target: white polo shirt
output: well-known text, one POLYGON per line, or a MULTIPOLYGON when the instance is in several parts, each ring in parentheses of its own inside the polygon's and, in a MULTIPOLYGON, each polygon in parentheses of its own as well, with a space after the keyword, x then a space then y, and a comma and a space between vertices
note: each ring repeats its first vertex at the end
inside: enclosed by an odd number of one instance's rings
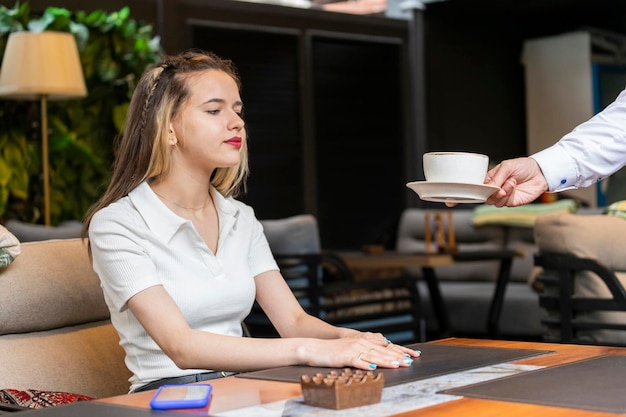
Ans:
POLYGON ((227 335, 242 336, 241 322, 248 315, 255 298, 254 276, 269 270, 278 270, 261 225, 255 216, 252 208, 232 198, 225 198, 216 190, 210 189, 218 212, 220 229, 217 255, 211 252, 191 222, 176 215, 159 199, 145 181, 125 197, 95 213, 90 225, 89 234, 93 257, 93 266, 100 279, 113 324, 120 336, 121 343, 126 353, 126 365, 133 374, 131 378, 132 390, 158 379, 203 372, 208 370, 181 370, 162 351, 135 318, 126 303, 134 295, 150 286, 163 285, 179 307, 190 326, 195 329, 227 335))

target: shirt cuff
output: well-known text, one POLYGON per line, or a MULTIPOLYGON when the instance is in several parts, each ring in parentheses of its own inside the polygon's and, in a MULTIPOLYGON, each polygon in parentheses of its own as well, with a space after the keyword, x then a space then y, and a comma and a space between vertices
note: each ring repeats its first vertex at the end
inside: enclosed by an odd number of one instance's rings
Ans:
POLYGON ((576 170, 576 165, 569 154, 559 147, 558 143, 554 145, 536 153, 530 156, 538 163, 547 182, 549 192, 556 192, 576 188, 576 180, 578 176, 576 170))

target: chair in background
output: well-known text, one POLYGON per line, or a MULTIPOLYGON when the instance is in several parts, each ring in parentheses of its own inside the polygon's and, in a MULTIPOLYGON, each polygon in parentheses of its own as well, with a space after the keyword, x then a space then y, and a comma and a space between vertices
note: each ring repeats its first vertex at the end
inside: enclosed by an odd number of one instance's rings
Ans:
POLYGON ((626 346, 626 259, 621 241, 626 235, 626 219, 607 215, 579 215, 567 213, 558 213, 538 217, 534 227, 535 239, 539 250, 535 258, 535 263, 543 269, 534 283, 541 291, 539 297, 540 306, 546 310, 547 316, 542 322, 546 329, 545 340, 568 343, 615 345, 626 346))
MULTIPOLYGON (((270 246, 280 268, 283 276, 299 301, 306 311, 315 316, 320 316, 319 305, 322 275, 321 266, 321 247, 316 218, 310 215, 298 215, 287 218, 261 221, 270 246)), ((277 332, 256 301, 251 312, 244 322, 244 327, 250 336, 261 337, 279 337, 277 332)))
MULTIPOLYGON (((355 281, 350 270, 338 255, 321 249, 317 219, 311 215, 298 215, 287 218, 271 220, 262 220, 266 236, 282 274, 304 309, 311 314, 335 325, 353 328, 364 331, 381 332, 397 343, 410 343, 424 340, 421 312, 416 282, 412 277, 392 279, 376 279, 365 281, 355 281)), ((256 302, 251 313, 244 322, 245 327, 251 336, 260 337, 277 337, 278 334, 256 302)))
MULTIPOLYGON (((626 331, 626 321, 618 322, 605 321, 606 316, 596 313, 603 312, 626 311, 626 292, 614 272, 606 268, 593 259, 586 259, 567 254, 544 253, 535 256, 536 265, 544 267, 544 272, 536 279, 544 287, 540 296, 540 306, 552 313, 541 322, 548 328, 548 335, 543 339, 554 342, 584 344, 593 344, 597 343, 592 334, 598 331, 626 331), (610 293, 609 297, 576 296, 577 281, 589 280, 588 273, 594 274, 602 281, 610 293)), ((608 342, 612 344, 625 345, 623 341, 608 342)))

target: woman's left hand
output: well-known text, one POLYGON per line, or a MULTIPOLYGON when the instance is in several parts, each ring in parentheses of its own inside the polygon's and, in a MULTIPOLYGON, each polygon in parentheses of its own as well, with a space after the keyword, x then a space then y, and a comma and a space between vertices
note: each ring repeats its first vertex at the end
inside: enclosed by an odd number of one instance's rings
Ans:
POLYGON ((395 350, 395 351, 410 355, 412 357, 419 357, 421 353, 419 350, 415 350, 399 345, 393 344, 391 340, 390 340, 381 333, 363 332, 351 329, 351 331, 343 337, 358 338, 364 339, 379 345, 386 348, 395 350))

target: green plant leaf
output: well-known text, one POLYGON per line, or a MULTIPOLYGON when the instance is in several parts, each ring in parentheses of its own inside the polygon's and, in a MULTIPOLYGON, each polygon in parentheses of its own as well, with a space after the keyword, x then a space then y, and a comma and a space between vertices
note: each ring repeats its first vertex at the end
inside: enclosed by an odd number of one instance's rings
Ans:
POLYGON ((39 33, 44 31, 52 24, 54 20, 54 16, 45 12, 40 19, 35 19, 30 21, 27 26, 29 31, 39 33))
POLYGON ((129 102, 125 102, 114 107, 113 112, 113 120, 114 124, 120 132, 123 128, 128 108, 130 103, 129 102))
POLYGON ((5 187, 7 186, 12 175, 12 172, 10 166, 2 159, 0 159, 0 187, 4 188, 5 187))
POLYGON ((4 6, 0 7, 0 33, 4 35, 11 32, 18 31, 22 31, 29 18, 30 10, 28 3, 23 3, 21 4, 18 2, 13 9, 9 9, 4 6))
MULTIPOLYGON (((0 7, 0 54, 4 49, 9 33, 28 27, 32 31, 59 30, 73 33, 76 38, 89 96, 82 99, 49 103, 48 112, 50 146, 49 153, 50 166, 52 223, 73 219, 81 219, 87 209, 93 205, 109 179, 113 150, 113 140, 119 134, 136 81, 147 66, 159 59, 161 51, 160 40, 153 35, 151 26, 133 19, 127 6, 112 14, 102 10, 71 13, 66 9, 49 6, 41 16, 32 15, 28 4, 17 4, 12 8, 0 7)), ((42 190, 41 175, 41 145, 39 127, 38 104, 34 102, 0 100, 0 175, 0 218, 14 218, 41 223, 42 190)))
POLYGON ((88 27, 81 23, 70 22, 70 31, 75 35, 78 49, 80 50, 84 49, 89 39, 89 31, 88 27))

